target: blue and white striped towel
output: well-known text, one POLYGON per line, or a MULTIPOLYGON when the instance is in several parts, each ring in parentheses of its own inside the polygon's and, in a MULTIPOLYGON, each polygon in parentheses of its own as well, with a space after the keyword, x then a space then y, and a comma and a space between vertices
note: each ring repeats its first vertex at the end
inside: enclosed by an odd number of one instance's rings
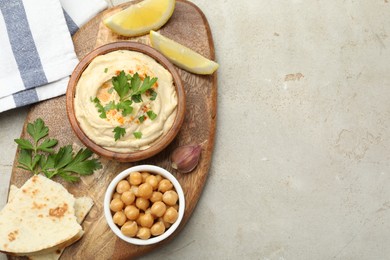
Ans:
POLYGON ((0 0, 0 108, 0 112, 34 103, 65 94, 69 76, 78 62, 71 37, 81 26, 99 12, 107 8, 107 2, 102 0, 0 0))

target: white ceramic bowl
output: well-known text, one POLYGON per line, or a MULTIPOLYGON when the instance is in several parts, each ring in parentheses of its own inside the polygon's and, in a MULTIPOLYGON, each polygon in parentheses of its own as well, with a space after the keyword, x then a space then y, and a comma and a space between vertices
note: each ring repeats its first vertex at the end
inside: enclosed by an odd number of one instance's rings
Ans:
POLYGON ((160 242, 168 237, 176 230, 180 223, 183 217, 185 208, 185 199, 183 191, 179 183, 175 177, 171 173, 164 169, 160 167, 151 165, 139 165, 127 169, 118 174, 111 182, 108 187, 105 194, 104 201, 104 212, 106 220, 108 224, 111 229, 118 237, 127 242, 132 244, 139 245, 148 245, 160 242), (144 171, 153 174, 158 174, 162 176, 171 181, 178 195, 179 199, 179 203, 178 218, 164 233, 159 236, 154 237, 144 240, 137 238, 133 238, 123 235, 120 229, 113 221, 112 214, 110 208, 110 203, 115 190, 116 186, 118 182, 128 177, 130 173, 135 171, 142 172, 144 171))

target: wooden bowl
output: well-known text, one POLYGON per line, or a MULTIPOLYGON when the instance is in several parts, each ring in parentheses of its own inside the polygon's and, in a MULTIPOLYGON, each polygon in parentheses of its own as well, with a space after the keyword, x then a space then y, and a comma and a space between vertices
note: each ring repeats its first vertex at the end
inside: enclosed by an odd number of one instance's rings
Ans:
POLYGON ((177 71, 172 63, 160 53, 158 51, 147 45, 134 42, 124 41, 111 43, 99 47, 88 54, 81 60, 74 70, 69 81, 66 96, 66 104, 67 114, 72 128, 76 135, 85 146, 89 148, 97 154, 110 159, 122 162, 133 162, 145 159, 154 156, 170 144, 177 134, 184 120, 185 112, 185 94, 182 81, 177 71), (74 107, 74 100, 77 84, 81 76, 84 71, 95 57, 117 50, 127 50, 140 52, 151 57, 171 73, 176 91, 178 100, 176 117, 172 126, 167 133, 160 137, 147 148, 148 149, 125 153, 111 151, 104 148, 95 143, 85 134, 80 126, 75 114, 74 107))

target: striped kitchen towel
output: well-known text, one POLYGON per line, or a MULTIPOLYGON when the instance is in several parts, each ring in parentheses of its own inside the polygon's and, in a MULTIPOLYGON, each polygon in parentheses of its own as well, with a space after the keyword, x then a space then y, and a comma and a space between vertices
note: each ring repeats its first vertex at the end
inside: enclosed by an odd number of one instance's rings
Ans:
POLYGON ((107 2, 102 0, 0 0, 0 108, 0 112, 23 106, 65 94, 69 77, 78 62, 71 37, 81 26, 99 12, 107 8, 107 2))

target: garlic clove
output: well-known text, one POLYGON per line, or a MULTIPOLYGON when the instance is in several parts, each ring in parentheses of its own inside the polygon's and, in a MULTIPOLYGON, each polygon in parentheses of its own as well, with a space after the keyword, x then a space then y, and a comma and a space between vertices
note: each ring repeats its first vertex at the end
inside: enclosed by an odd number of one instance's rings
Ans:
POLYGON ((199 161, 202 148, 201 145, 187 145, 185 146, 181 146, 176 148, 173 152, 171 156, 171 164, 172 168, 176 169, 180 172, 183 173, 187 173, 192 171, 197 165, 199 161))

